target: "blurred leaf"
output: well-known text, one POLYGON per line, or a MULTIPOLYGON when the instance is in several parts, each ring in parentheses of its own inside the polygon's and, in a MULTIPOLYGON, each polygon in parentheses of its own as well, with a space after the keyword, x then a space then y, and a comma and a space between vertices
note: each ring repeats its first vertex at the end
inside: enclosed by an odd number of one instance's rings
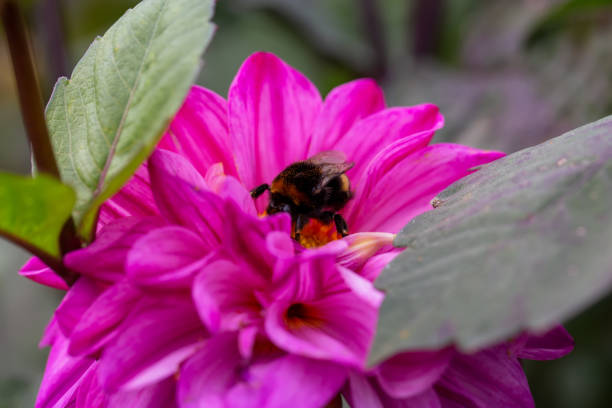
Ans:
POLYGON ((71 188, 61 183, 55 179, 42 174, 33 179, 32 178, 4 173, 0 173, 0 234, 12 241, 38 255, 41 252, 56 259, 60 257, 59 243, 58 239, 62 228, 71 213, 75 200, 75 195, 71 188))
POLYGON ((182 102, 200 67, 200 57, 213 34, 213 26, 209 21, 212 14, 213 0, 147 0, 130 10, 111 27, 103 37, 95 40, 75 68, 71 79, 61 78, 57 83, 47 109, 47 118, 62 179, 74 187, 77 194, 77 202, 73 215, 77 224, 78 233, 86 240, 90 237, 99 206, 123 185, 152 150, 182 102))
POLYGON ((569 0, 553 8, 536 23, 529 34, 526 40, 527 46, 532 46, 544 39, 567 27, 569 23, 575 22, 585 17, 591 22, 597 19, 601 18, 602 11, 612 11, 612 0, 569 0))
POLYGON ((526 149, 490 164, 447 188, 438 197, 440 206, 412 220, 398 235, 395 245, 408 247, 383 272, 376 285, 387 292, 380 313, 377 335, 370 357, 373 363, 402 349, 436 348, 453 342, 465 350, 473 350, 502 340, 524 329, 543 330, 565 319, 606 294, 612 283, 612 223, 610 209, 612 198, 612 116, 534 147, 526 149))

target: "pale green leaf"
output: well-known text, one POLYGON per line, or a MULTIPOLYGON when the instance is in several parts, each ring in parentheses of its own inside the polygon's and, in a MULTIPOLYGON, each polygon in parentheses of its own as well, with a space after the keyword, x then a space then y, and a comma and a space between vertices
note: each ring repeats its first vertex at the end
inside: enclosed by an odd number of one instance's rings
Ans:
POLYGON ((47 109, 47 119, 62 180, 73 187, 77 194, 77 201, 73 215, 80 235, 87 240, 90 236, 99 206, 125 183, 144 159, 149 155, 182 102, 201 65, 200 58, 212 35, 214 27, 210 22, 214 2, 210 0, 146 0, 127 12, 102 37, 95 40, 76 67, 70 79, 62 78, 57 83, 47 109))
POLYGON ((523 330, 544 330, 572 316, 607 293, 612 285, 612 116, 536 146, 523 150, 490 164, 452 185, 439 195, 436 208, 412 220, 398 235, 395 245, 408 247, 383 271, 376 285, 387 293, 380 312, 379 324, 370 359, 373 363, 404 349, 438 348, 452 342, 469 351, 503 340, 523 330))
POLYGON ((60 259, 59 238, 62 227, 70 215, 75 201, 75 195, 71 188, 48 176, 42 174, 34 178, 4 173, 0 173, 0 234, 12 241, 38 255, 60 259))

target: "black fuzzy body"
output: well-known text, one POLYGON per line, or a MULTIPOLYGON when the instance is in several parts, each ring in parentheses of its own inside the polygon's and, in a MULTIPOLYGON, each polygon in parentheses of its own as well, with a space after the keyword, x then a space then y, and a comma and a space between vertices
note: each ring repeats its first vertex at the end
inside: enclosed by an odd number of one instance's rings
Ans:
POLYGON ((268 214, 282 211, 289 212, 295 219, 299 214, 311 218, 316 218, 324 222, 329 223, 333 214, 343 208, 352 197, 348 181, 342 181, 346 176, 341 174, 330 179, 322 185, 324 175, 320 165, 306 161, 301 161, 292 164, 283 170, 272 182, 270 200, 268 207, 268 214))

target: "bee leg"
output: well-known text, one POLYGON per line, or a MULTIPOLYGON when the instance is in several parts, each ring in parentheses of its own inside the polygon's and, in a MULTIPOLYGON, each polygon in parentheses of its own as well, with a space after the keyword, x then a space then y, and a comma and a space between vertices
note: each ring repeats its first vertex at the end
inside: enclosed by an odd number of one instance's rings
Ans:
POLYGON ((336 227, 337 232, 343 237, 347 236, 348 234, 348 226, 344 218, 340 214, 336 213, 333 217, 336 227))
POLYGON ((269 190, 269 185, 267 184, 263 184, 259 186, 258 186, 252 190, 251 189, 250 195, 251 193, 252 198, 256 199, 257 198, 261 195, 267 190, 269 190))
POLYGON ((301 231, 308 222, 309 220, 310 219, 306 216, 301 214, 299 215, 298 215, 296 219, 295 226, 294 239, 299 242, 300 240, 300 235, 301 231))

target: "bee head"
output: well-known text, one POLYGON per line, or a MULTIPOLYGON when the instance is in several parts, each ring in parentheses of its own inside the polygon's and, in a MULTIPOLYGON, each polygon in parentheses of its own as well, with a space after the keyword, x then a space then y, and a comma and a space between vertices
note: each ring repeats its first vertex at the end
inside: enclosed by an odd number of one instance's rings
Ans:
POLYGON ((271 194, 269 203, 265 212, 269 215, 274 214, 281 212, 285 212, 290 213, 291 211, 291 206, 285 197, 277 194, 271 194))

